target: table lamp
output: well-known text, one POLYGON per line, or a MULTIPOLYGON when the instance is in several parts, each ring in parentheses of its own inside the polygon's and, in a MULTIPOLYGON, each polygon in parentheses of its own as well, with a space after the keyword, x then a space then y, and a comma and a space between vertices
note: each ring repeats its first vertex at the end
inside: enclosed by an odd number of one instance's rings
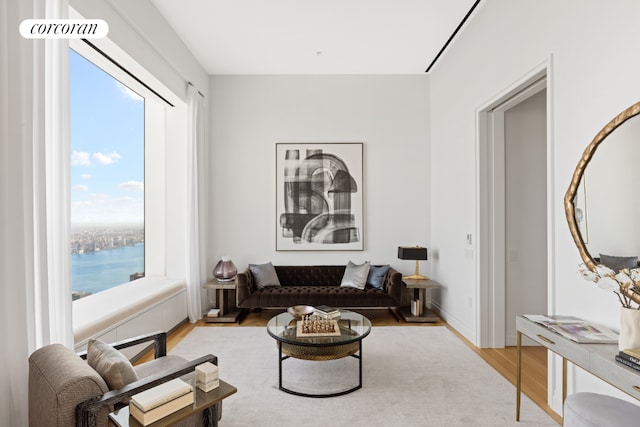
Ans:
POLYGON ((398 249, 398 258, 405 260, 415 260, 415 274, 408 276, 403 276, 403 279, 424 280, 428 280, 427 277, 419 274, 419 260, 428 260, 427 253, 427 248, 422 247, 418 246, 399 246, 398 249))
POLYGON ((237 274, 237 269, 229 257, 225 256, 222 256, 220 261, 215 265, 213 272, 214 277, 219 281, 233 281, 237 274))

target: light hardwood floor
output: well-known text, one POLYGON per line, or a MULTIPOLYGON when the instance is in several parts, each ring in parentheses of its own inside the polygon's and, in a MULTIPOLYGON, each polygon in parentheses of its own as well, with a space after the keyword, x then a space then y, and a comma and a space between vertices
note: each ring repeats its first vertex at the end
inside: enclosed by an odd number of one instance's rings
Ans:
MULTIPOLYGON (((399 321, 387 310, 363 310, 362 313, 370 319, 373 326, 410 326, 421 327, 444 326, 449 329, 471 349, 481 357, 509 381, 515 385, 516 381, 516 347, 509 347, 502 349, 485 349, 477 348, 467 340, 447 323, 441 321, 436 323, 407 323, 403 321, 399 321)), ((557 422, 562 426, 562 418, 547 405, 547 351, 542 347, 523 347, 522 358, 523 358, 522 385, 523 392, 557 422)), ((185 323, 180 326, 168 336, 167 347, 168 352, 191 331, 197 326, 216 327, 231 327, 266 326, 269 319, 282 310, 263 310, 259 312, 250 313, 238 324, 223 324, 207 323, 202 320, 195 323, 185 323)), ((141 363, 149 360, 154 356, 149 352, 135 363, 141 363)), ((515 392, 514 394, 514 420, 515 416, 515 392)))

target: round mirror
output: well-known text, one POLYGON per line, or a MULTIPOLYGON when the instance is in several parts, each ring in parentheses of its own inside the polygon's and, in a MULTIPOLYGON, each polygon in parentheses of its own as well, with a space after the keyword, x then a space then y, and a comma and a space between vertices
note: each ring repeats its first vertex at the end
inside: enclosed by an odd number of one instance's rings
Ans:
POLYGON ((640 198, 636 197, 635 186, 640 180, 640 149, 640 102, 628 108, 613 119, 598 133, 585 150, 574 172, 570 186, 564 198, 565 210, 571 233, 586 266, 592 270, 597 263, 601 262, 600 257, 608 256, 620 260, 632 260, 636 257, 640 257, 640 198))

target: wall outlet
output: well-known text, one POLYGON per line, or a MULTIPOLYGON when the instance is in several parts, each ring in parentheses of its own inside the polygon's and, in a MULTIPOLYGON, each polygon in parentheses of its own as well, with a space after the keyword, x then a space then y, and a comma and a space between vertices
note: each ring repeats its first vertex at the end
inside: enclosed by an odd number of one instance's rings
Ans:
POLYGON ((472 234, 470 233, 466 235, 466 243, 469 245, 471 245, 473 240, 472 238, 472 234))

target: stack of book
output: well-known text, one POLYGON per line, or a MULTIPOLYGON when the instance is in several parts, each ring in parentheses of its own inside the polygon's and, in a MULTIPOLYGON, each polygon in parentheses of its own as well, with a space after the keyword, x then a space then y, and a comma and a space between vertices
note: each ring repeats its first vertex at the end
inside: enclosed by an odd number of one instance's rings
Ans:
POLYGON ((209 310, 208 311, 206 316, 209 318, 215 318, 219 317, 220 311, 221 310, 217 308, 213 308, 209 310))
POLYGON ((132 396, 130 400, 129 411, 131 416, 144 426, 148 425, 181 409, 193 403, 194 401, 194 395, 192 386, 178 378, 132 396))
POLYGON ((315 313, 329 319, 339 318, 340 316, 340 312, 339 310, 332 307, 330 307, 326 305, 320 305, 322 306, 314 307, 314 309, 315 313))
POLYGON ((624 364, 636 370, 640 371, 640 348, 636 348, 634 349, 627 349, 620 351, 618 355, 615 356, 615 359, 619 362, 624 364))

